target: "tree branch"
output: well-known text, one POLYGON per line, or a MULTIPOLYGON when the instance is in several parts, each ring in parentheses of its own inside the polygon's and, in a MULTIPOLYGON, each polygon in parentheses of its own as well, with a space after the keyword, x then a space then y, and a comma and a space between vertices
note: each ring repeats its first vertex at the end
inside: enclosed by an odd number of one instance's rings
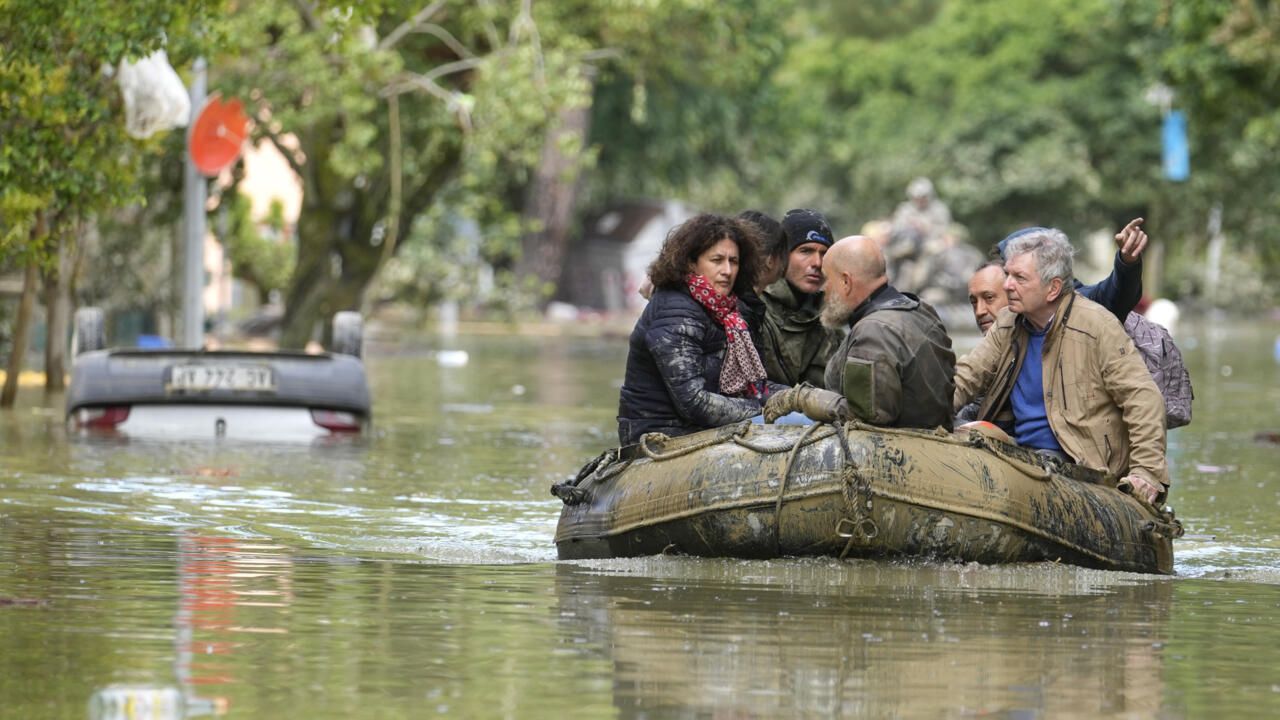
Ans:
POLYGON ((416 28, 415 32, 419 32, 429 34, 440 40, 451 50, 461 58, 470 58, 476 55, 467 48, 459 41, 447 30, 439 24, 429 23, 416 28))
POLYGON ((314 14, 314 8, 305 0, 293 0, 293 3, 306 29, 313 32, 318 30, 320 26, 314 14))
POLYGON ((438 0, 425 7, 408 20, 397 27, 379 43, 378 49, 385 50, 392 48, 405 36, 427 21, 444 6, 444 0, 438 0))
POLYGON ((271 130, 268 122, 258 122, 257 125, 261 130, 262 134, 267 138, 284 158, 295 174, 301 179, 305 180, 305 170, 302 163, 297 158, 294 154, 295 151, 285 145, 279 135, 271 130))
MULTIPOLYGON (((468 132, 472 129, 469 109, 464 101, 461 93, 451 91, 441 86, 428 76, 411 73, 401 74, 401 80, 389 86, 379 94, 384 97, 389 97, 406 93, 414 89, 421 89, 445 102, 448 110, 456 115, 463 129, 468 132)), ((473 61, 456 61, 460 63, 473 61)))
POLYGON ((400 114, 398 95, 388 96, 389 145, 388 153, 390 181, 390 191, 388 205, 388 216, 386 233, 383 243, 383 252, 378 264, 379 268, 385 266, 394 253, 398 237, 399 224, 402 207, 402 172, 400 114))
POLYGON ((540 86, 545 85, 545 66, 540 35, 536 24, 532 16, 532 0, 522 0, 521 7, 516 19, 512 24, 509 34, 509 41, 512 46, 517 42, 521 34, 528 33, 534 53, 535 63, 535 81, 540 86))
POLYGON ((416 89, 420 89, 448 103, 456 102, 454 94, 425 76, 414 73, 402 73, 397 80, 381 91, 380 96, 387 97, 406 93, 416 89))
POLYGON ((618 59, 625 56, 618 48, 600 48, 582 53, 580 57, 583 62, 589 63, 601 60, 612 59, 618 59))
POLYGON ((464 59, 442 64, 421 76, 429 81, 434 81, 442 77, 459 72, 463 72, 469 70, 479 67, 482 61, 477 58, 464 58, 464 59))
MULTIPOLYGON (((501 37, 497 30, 496 26, 487 18, 484 19, 484 29, 490 43, 491 49, 496 49, 502 46, 501 37)), ((492 10, 493 6, 491 0, 478 0, 479 4, 486 10, 492 10)))

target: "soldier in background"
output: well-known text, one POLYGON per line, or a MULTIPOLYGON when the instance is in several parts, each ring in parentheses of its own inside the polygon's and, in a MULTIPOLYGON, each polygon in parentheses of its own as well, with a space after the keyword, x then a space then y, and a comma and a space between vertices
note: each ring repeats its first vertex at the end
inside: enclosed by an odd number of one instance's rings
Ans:
POLYGON ((916 293, 928 284, 928 258, 944 250, 947 236, 952 221, 950 210, 937 196, 932 182, 927 177, 917 177, 910 182, 907 189, 908 200, 900 204, 894 212, 889 240, 885 253, 890 275, 897 286, 916 293))

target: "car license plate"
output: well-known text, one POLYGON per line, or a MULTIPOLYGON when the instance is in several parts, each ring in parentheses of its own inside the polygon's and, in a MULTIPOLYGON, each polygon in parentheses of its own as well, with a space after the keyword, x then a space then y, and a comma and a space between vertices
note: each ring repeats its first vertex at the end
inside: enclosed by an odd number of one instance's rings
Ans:
POLYGON ((274 392, 276 388, 272 370, 269 366, 254 365, 193 364, 176 366, 172 368, 167 388, 168 392, 181 392, 222 390, 256 392, 274 392))

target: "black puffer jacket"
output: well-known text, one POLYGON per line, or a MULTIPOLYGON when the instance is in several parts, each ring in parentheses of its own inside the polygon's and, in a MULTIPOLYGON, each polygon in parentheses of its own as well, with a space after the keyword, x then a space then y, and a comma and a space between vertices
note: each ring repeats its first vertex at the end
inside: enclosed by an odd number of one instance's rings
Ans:
POLYGON ((762 404, 754 399, 729 397, 719 393, 719 380, 727 339, 724 329, 686 290, 658 289, 653 295, 630 336, 630 346, 618 410, 619 441, 624 445, 635 443, 645 432, 661 432, 671 436, 682 435, 743 420, 760 413, 762 404))

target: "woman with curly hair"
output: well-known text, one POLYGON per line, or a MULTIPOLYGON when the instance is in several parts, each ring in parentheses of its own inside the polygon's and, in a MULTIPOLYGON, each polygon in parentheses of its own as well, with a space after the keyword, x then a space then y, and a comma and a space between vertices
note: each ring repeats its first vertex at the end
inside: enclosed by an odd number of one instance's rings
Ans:
POLYGON ((671 230, 649 272, 655 291, 632 333, 618 413, 619 439, 623 445, 634 443, 645 433, 657 431, 673 437, 739 421, 758 415, 769 392, 765 371, 747 326, 739 312, 738 296, 750 290, 759 270, 760 229, 748 221, 711 214, 700 214, 671 230))

